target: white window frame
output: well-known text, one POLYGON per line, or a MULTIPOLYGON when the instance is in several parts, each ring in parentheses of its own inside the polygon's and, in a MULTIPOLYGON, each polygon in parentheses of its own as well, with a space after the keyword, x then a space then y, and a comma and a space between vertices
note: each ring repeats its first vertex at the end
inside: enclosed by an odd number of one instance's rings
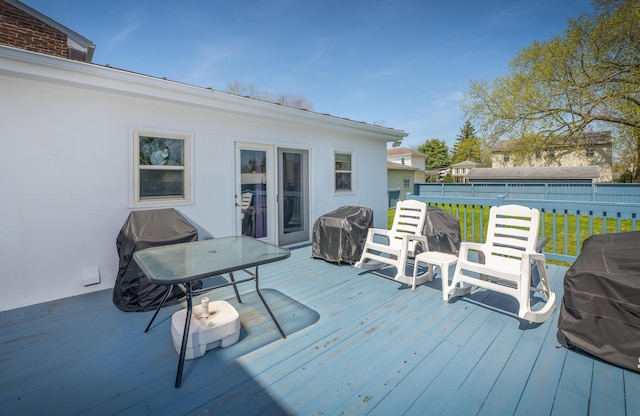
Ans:
POLYGON ((355 193, 355 152, 351 151, 334 149, 333 153, 332 164, 332 179, 334 191, 335 194, 355 193), (336 175, 340 173, 347 173, 351 175, 351 185, 350 189, 336 189, 336 175), (336 167, 337 155, 349 155, 351 164, 351 169, 338 170, 336 167))
POLYGON ((193 142, 194 134, 190 132, 174 131, 163 129, 131 127, 129 136, 131 141, 130 150, 130 207, 134 208, 143 207, 174 206, 194 204, 194 147, 193 142), (184 140, 184 162, 182 166, 152 166, 140 165, 140 137, 149 137, 180 140, 184 140), (141 169, 166 170, 180 170, 184 172, 183 182, 184 196, 140 197, 140 173, 141 169))

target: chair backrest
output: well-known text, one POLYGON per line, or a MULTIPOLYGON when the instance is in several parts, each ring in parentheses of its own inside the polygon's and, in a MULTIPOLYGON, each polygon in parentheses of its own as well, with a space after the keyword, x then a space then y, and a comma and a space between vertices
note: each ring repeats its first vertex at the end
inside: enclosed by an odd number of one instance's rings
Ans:
MULTIPOLYGON (((398 201, 396 205, 396 209, 391 231, 395 237, 389 242, 390 246, 400 247, 402 240, 404 234, 422 235, 427 211, 426 203, 415 200, 406 200, 404 201, 398 201)), ((409 251, 415 251, 416 242, 412 242, 409 247, 409 251)))
POLYGON ((515 267, 520 264, 524 252, 534 252, 539 228, 540 213, 537 209, 516 205, 504 205, 491 207, 486 239, 484 244, 485 254, 485 265, 507 265, 515 267))
POLYGON ((242 193, 241 206, 242 211, 246 210, 251 205, 253 194, 249 192, 242 193))

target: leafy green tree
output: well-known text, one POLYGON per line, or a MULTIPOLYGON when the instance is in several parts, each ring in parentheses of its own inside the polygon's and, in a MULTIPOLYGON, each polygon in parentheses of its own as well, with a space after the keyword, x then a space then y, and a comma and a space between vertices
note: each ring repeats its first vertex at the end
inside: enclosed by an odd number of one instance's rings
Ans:
POLYGON ((467 160, 482 162, 483 158, 483 154, 481 144, 481 140, 477 137, 475 129, 468 119, 461 128, 452 151, 452 163, 458 163, 467 160))
MULTIPOLYGON (((527 140, 531 143, 520 148, 544 150, 560 140, 566 140, 566 145, 577 145, 577 138, 582 131, 612 129, 619 130, 615 138, 628 137, 632 145, 633 160, 640 160, 640 117, 640 2, 636 0, 593 0, 593 12, 569 20, 564 33, 542 42, 537 41, 520 51, 511 62, 509 74, 490 81, 472 81, 463 103, 463 109, 489 142, 495 143, 501 139, 527 140)), ((640 181, 639 165, 634 163, 634 182, 640 181)))
POLYGON ((425 163, 425 169, 429 170, 449 167, 451 163, 449 152, 449 148, 443 140, 435 139, 430 139, 416 149, 427 156, 425 163))

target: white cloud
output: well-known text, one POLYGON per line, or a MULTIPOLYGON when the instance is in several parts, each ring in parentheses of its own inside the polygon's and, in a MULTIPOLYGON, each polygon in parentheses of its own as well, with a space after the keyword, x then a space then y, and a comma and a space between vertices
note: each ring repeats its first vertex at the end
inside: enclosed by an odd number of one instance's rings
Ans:
POLYGON ((111 51, 115 49, 120 45, 126 42, 133 33, 142 26, 141 22, 135 21, 137 22, 131 22, 121 29, 107 40, 106 47, 107 52, 111 51))
MULTIPOLYGON (((209 45, 201 48, 189 68, 186 69, 187 82, 199 85, 211 84, 217 77, 213 74, 222 70, 220 63, 225 61, 237 52, 236 48, 227 46, 223 48, 209 45)), ((235 78, 223 80, 226 82, 232 82, 235 78)))

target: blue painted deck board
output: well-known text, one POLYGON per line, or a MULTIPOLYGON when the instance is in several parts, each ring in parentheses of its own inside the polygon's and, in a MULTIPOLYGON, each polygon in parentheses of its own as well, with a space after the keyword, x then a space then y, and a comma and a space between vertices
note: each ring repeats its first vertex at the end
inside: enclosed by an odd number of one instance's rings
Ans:
MULTIPOLYGON (((485 414, 640 414, 640 374, 615 367, 584 354, 559 348, 555 338, 558 310, 544 325, 525 324, 516 317, 517 303, 509 297, 482 289, 466 297, 442 303, 439 276, 414 290, 385 277, 393 271, 367 272, 345 265, 340 266, 310 258, 310 246, 294 250, 290 259, 260 267, 260 279, 264 294, 288 336, 282 340, 250 282, 239 286, 243 302, 239 305, 230 287, 208 294, 209 298, 229 300, 241 314, 242 329, 240 342, 227 348, 209 351, 204 357, 186 362, 182 388, 173 388, 177 359, 170 335, 170 315, 182 306, 165 307, 149 334, 142 333, 152 313, 123 313, 113 306, 108 290, 0 313, 0 407, 8 414, 120 415, 180 414, 374 414, 485 414)), ((565 268, 549 266, 550 282, 560 301, 565 268)))

